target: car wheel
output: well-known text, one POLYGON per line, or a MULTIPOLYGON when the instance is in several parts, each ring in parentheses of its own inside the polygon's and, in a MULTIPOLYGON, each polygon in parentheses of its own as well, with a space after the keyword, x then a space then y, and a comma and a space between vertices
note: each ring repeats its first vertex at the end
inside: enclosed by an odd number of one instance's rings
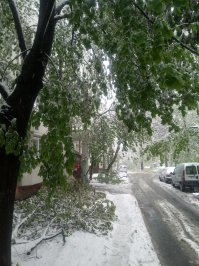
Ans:
POLYGON ((174 183, 173 184, 173 180, 171 183, 174 188, 176 187, 174 183))

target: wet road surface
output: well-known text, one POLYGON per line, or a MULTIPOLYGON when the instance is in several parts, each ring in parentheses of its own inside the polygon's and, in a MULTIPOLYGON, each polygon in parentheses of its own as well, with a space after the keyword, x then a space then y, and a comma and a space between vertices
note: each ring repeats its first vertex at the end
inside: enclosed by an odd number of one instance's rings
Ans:
POLYGON ((194 205, 190 202, 185 201, 179 193, 184 193, 168 188, 167 190, 166 186, 172 186, 168 184, 161 185, 156 174, 152 173, 128 173, 129 179, 132 185, 132 190, 137 200, 142 212, 145 223, 151 236, 152 241, 162 266, 192 266, 199 265, 199 207, 194 205))

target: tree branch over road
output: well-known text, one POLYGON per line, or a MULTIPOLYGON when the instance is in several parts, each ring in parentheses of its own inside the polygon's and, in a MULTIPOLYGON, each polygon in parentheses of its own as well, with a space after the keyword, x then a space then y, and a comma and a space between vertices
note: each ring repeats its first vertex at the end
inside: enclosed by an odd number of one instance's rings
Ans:
MULTIPOLYGON (((178 39, 176 37, 172 36, 172 39, 179 44, 184 48, 191 52, 192 53, 198 56, 199 56, 199 53, 195 50, 185 44, 178 39)), ((133 4, 140 12, 151 24, 154 24, 154 20, 152 20, 149 16, 138 4, 133 1, 133 4)))

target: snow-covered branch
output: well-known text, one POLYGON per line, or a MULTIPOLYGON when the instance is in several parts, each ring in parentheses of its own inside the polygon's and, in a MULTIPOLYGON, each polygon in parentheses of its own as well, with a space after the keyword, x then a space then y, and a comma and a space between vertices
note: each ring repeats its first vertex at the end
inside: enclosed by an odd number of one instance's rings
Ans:
POLYGON ((17 8, 14 1, 12 0, 8 0, 8 1, 13 18, 15 25, 16 30, 18 38, 19 44, 20 49, 22 53, 22 57, 25 58, 26 54, 26 52, 23 52, 27 50, 24 37, 21 24, 19 16, 17 9, 17 8))
POLYGON ((55 16, 54 19, 56 21, 67 18, 71 17, 70 16, 70 15, 66 13, 67 14, 59 15, 55 16))
POLYGON ((27 255, 31 255, 30 254, 42 241, 50 239, 60 234, 63 231, 60 231, 52 236, 52 234, 50 237, 46 237, 48 236, 46 235, 48 230, 49 230, 49 228, 53 222, 56 218, 55 216, 48 224, 46 228, 45 228, 43 233, 41 237, 38 239, 32 242, 36 242, 35 243, 30 249, 27 253, 27 255))
POLYGON ((6 84, 0 83, 0 93, 5 101, 6 101, 9 95, 8 91, 5 85, 6 84))
POLYGON ((20 221, 20 223, 16 225, 12 233, 12 238, 14 241, 16 237, 17 238, 19 228, 34 214, 37 209, 37 206, 36 209, 23 219, 20 221))
POLYGON ((70 4, 70 1, 66 0, 64 0, 60 1, 60 2, 57 6, 55 10, 55 14, 57 15, 60 14, 60 13, 65 6, 70 4))

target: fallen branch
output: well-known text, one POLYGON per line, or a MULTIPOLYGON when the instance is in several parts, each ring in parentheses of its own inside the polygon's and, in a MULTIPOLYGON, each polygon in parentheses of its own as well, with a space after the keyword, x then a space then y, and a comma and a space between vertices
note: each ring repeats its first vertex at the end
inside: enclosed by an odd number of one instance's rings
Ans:
POLYGON ((33 250, 44 241, 47 240, 53 239, 55 237, 61 234, 62 234, 63 230, 61 230, 61 231, 51 236, 43 238, 38 241, 38 242, 25 254, 30 255, 33 250))
POLYGON ((17 238, 19 228, 34 214, 38 207, 35 209, 35 210, 23 219, 22 219, 20 223, 16 225, 12 233, 12 241, 15 241, 16 243, 15 238, 17 238))
POLYGON ((55 216, 50 222, 44 231, 41 237, 37 240, 34 241, 37 241, 35 245, 27 252, 27 255, 30 255, 33 250, 40 244, 45 240, 47 240, 52 239, 52 238, 57 236, 57 235, 61 234, 63 230, 62 230, 54 235, 52 236, 46 237, 46 234, 50 226, 56 218, 55 216))

